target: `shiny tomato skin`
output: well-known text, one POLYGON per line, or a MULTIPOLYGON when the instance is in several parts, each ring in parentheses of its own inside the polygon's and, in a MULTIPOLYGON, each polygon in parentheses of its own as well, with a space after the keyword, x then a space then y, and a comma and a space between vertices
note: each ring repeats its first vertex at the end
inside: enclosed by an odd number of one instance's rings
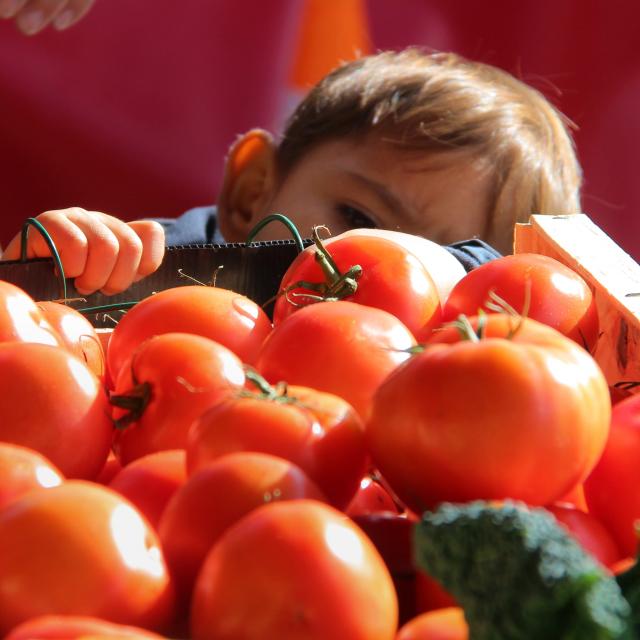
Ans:
POLYGON ((208 554, 195 586, 191 622, 193 640, 216 639, 253 640, 265 638, 286 638, 290 640, 340 638, 355 640, 394 640, 397 624, 397 602, 391 578, 380 556, 364 533, 343 514, 324 504, 310 500, 293 500, 268 504, 253 511, 228 529, 208 554))
POLYGON ((633 525, 640 517, 640 395, 634 395, 618 403, 613 407, 609 437, 602 456, 594 469, 584 483, 585 498, 590 512, 602 522, 614 538, 623 555, 635 557, 638 550, 638 539, 633 525))
POLYGON ((386 311, 347 301, 317 303, 301 308, 276 327, 264 343, 257 357, 256 368, 271 384, 282 381, 301 386, 305 386, 335 394, 347 400, 365 420, 368 416, 374 392, 384 379, 401 363, 410 358, 406 350, 416 345, 416 339, 402 322, 386 311))
MULTIPOLYGON (((385 310, 399 318, 419 341, 427 338, 435 326, 439 325, 441 320, 440 298, 435 284, 429 273, 414 254, 400 245, 386 238, 360 234, 355 234, 345 237, 333 238, 324 245, 342 274, 357 264, 363 270, 357 281, 357 288, 354 293, 341 299, 385 310)), ((274 308, 274 325, 277 326, 280 322, 303 306, 318 302, 307 295, 319 295, 311 289, 295 286, 301 281, 316 283, 325 283, 325 277, 316 258, 317 248, 312 245, 299 254, 289 267, 280 284, 280 293, 274 308)))
POLYGON ((187 467, 191 473, 223 455, 240 451, 256 451, 281 457, 301 467, 318 486, 335 507, 344 508, 354 496, 367 465, 368 458, 362 421, 352 407, 339 396, 291 384, 287 389, 287 399, 297 399, 295 403, 257 397, 231 397, 211 408, 194 421, 188 435, 187 446, 187 467))
POLYGON ((25 291, 10 283, 0 280, 0 342, 30 342, 56 346, 61 345, 61 340, 36 303, 25 291))
POLYGON ((108 455, 112 436, 112 426, 107 396, 98 379, 85 364, 63 348, 33 343, 8 342, 0 344, 0 416, 0 440, 32 448, 45 456, 68 478, 93 479, 100 471, 108 455))
POLYGON ((404 624, 399 630, 395 640, 468 640, 469 636, 468 626, 465 619, 463 610, 458 607, 450 607, 435 610, 421 614, 404 624))
POLYGON ((113 379, 117 378, 120 369, 130 354, 142 341, 155 335, 173 332, 193 333, 216 341, 230 349, 245 363, 252 364, 260 346, 271 330, 271 322, 260 306, 245 296, 226 289, 202 286, 184 286, 164 290, 142 301, 126 313, 112 333, 107 354, 108 369, 113 379))
POLYGON ((622 555, 613 538, 606 528, 593 514, 587 513, 568 504, 555 503, 545 507, 557 520, 578 542, 582 547, 604 567, 611 568, 622 559, 622 555))
MULTIPOLYGON (((245 378, 242 362, 231 350, 212 340, 192 334, 178 333, 168 333, 152 337, 139 345, 117 379, 111 401, 115 405, 117 397, 134 395, 139 385, 147 385, 148 402, 131 423, 117 430, 114 440, 114 451, 124 466, 141 456, 158 451, 185 448, 189 429, 193 421, 204 411, 230 394, 236 392, 244 386, 245 378)), ((113 418, 118 421, 128 414, 126 410, 114 405, 113 418)))
POLYGON ((39 616, 17 626, 6 636, 5 640, 77 640, 101 640, 105 638, 116 638, 120 640, 161 640, 166 637, 141 628, 118 624, 90 616, 50 615, 48 616, 39 616))
POLYGON ((41 454, 34 450, 29 448, 0 441, 0 510, 23 495, 32 490, 49 488, 62 484, 64 477, 60 470, 41 454))
POLYGON ((99 485, 84 481, 68 481, 59 487, 29 493, 0 512, 0 602, 0 633, 5 634, 17 625, 37 616, 64 613, 99 617, 114 622, 158 629, 170 623, 173 613, 173 591, 157 537, 132 505, 114 492, 99 485))
POLYGON ((109 483, 110 488, 126 498, 133 504, 156 530, 164 509, 177 490, 186 482, 186 452, 182 450, 165 450, 143 456, 133 461, 118 472, 109 483))
POLYGON ((384 513, 389 513, 398 514, 402 512, 400 505, 394 499, 387 488, 373 475, 367 473, 361 480, 358 489, 356 493, 344 511, 348 515, 352 517, 369 514, 384 513))
POLYGON ((530 282, 530 301, 526 316, 552 327, 573 340, 591 352, 597 343, 599 326, 595 299, 588 285, 580 275, 562 263, 550 257, 537 254, 523 253, 501 257, 481 265, 467 274, 454 288, 450 294, 443 311, 444 321, 455 320, 460 314, 475 316, 480 308, 487 311, 487 303, 491 289, 519 313, 525 313, 525 303, 527 287, 530 282))
POLYGON ((50 301, 40 301, 37 305, 60 338, 62 345, 87 365, 101 380, 105 378, 106 366, 105 354, 101 342, 95 329, 87 318, 75 309, 64 304, 50 301))
POLYGON ((533 505, 546 505, 561 497, 589 474, 602 452, 609 431, 610 405, 607 385, 601 370, 586 351, 550 327, 529 319, 521 319, 521 326, 510 340, 506 337, 519 321, 503 314, 487 315, 484 339, 460 341, 460 335, 454 327, 443 330, 427 344, 427 348, 387 378, 376 394, 372 416, 365 427, 373 461, 400 499, 418 513, 443 501, 463 502, 475 499, 518 499, 533 505))
POLYGON ((251 452, 240 452, 225 455, 195 471, 171 499, 160 521, 159 534, 168 564, 174 577, 179 595, 188 602, 198 573, 208 552, 225 530, 255 508, 270 502, 305 498, 325 501, 323 494, 301 469, 287 460, 266 454, 251 452))

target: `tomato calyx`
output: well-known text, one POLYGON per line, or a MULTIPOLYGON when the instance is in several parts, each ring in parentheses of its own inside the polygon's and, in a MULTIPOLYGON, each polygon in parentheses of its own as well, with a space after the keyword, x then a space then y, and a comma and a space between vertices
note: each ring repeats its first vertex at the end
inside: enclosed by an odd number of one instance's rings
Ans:
POLYGON ((346 272, 342 273, 322 241, 319 234, 320 229, 329 230, 324 224, 312 227, 312 238, 316 247, 315 258, 321 269, 325 278, 324 282, 297 281, 282 291, 279 295, 284 295, 287 301, 294 306, 299 307, 310 302, 335 301, 344 299, 355 294, 358 287, 358 280, 362 274, 362 268, 359 264, 351 266, 346 272), (294 291, 302 288, 316 293, 295 293, 294 291), (307 302, 300 303, 292 298, 303 298, 307 302))
POLYGON ((151 385, 148 381, 136 384, 124 394, 111 394, 109 400, 112 405, 125 410, 125 414, 114 420, 114 426, 121 430, 126 428, 131 424, 139 420, 151 399, 151 385))
POLYGON ((244 389, 238 392, 239 397, 244 397, 265 400, 283 404, 295 404, 303 407, 303 405, 298 398, 288 395, 288 386, 286 382, 282 381, 274 385, 269 384, 260 374, 249 366, 245 366, 245 373, 246 379, 252 383, 257 388, 257 392, 244 389))

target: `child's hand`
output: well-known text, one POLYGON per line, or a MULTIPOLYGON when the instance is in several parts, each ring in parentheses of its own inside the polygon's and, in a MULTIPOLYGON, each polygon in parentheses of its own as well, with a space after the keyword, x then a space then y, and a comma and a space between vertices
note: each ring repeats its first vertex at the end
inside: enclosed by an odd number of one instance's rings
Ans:
POLYGON ((66 29, 75 23, 86 14, 94 3, 94 0, 0 0, 0 18, 14 18, 19 29, 27 35, 34 35, 51 23, 58 30, 66 29))
MULTIPOLYGON (((126 223, 110 215, 74 207, 62 210, 48 211, 38 216, 37 220, 46 228, 58 250, 66 276, 75 278, 75 287, 78 292, 85 295, 99 290, 108 295, 123 291, 136 281, 156 270, 162 261, 164 250, 164 231, 161 225, 154 221, 137 221, 126 223)), ((49 257, 50 253, 48 246, 38 231, 33 228, 29 230, 27 257, 49 257)), ((20 259, 20 233, 11 240, 2 256, 3 260, 20 259)))

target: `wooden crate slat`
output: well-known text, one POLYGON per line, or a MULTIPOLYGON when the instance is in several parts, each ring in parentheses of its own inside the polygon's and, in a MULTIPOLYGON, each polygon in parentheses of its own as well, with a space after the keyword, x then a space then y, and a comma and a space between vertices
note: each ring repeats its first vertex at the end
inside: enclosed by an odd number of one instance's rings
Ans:
POLYGON ((583 213, 565 216, 537 215, 531 216, 529 223, 517 225, 514 237, 514 253, 534 252, 556 258, 579 273, 593 288, 598 309, 601 335, 594 356, 602 368, 610 384, 622 381, 640 381, 640 266, 607 235, 583 213))

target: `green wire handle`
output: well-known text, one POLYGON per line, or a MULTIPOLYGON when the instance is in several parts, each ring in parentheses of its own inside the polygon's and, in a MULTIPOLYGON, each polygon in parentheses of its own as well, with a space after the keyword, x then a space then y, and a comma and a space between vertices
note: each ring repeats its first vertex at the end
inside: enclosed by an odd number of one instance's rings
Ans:
POLYGON ((257 223, 251 230, 247 238, 246 243, 248 245, 252 243, 255 237, 265 226, 273 221, 280 221, 286 226, 291 233, 295 242, 299 252, 304 251, 304 245, 299 232, 294 223, 287 217, 282 214, 276 213, 267 216, 257 223))
POLYGON ((36 218, 27 218, 23 225, 21 236, 21 244, 20 261, 25 262, 27 258, 28 233, 31 226, 35 227, 42 236, 49 248, 58 272, 62 300, 67 300, 67 288, 64 270, 60 256, 53 240, 44 226, 36 218))

